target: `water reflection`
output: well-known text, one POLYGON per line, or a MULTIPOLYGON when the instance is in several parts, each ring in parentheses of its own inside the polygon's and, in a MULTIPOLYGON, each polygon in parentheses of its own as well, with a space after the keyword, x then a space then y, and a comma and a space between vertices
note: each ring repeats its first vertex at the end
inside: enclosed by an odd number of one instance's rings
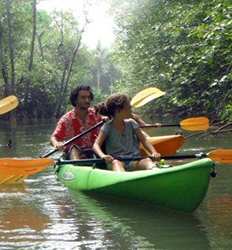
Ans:
POLYGON ((10 230, 28 228, 38 231, 44 230, 47 226, 49 222, 49 217, 36 207, 19 201, 15 201, 10 204, 10 207, 7 205, 4 210, 0 215, 1 230, 10 230))
POLYGON ((226 194, 221 194, 220 196, 216 197, 211 200, 207 202, 207 208, 209 219, 208 221, 212 224, 212 226, 216 228, 219 232, 223 233, 224 236, 231 237, 232 235, 232 194, 224 193, 226 194))
POLYGON ((18 184, 2 185, 0 185, 0 197, 1 199, 4 195, 8 197, 9 196, 12 194, 13 195, 17 195, 17 196, 21 194, 22 195, 24 195, 26 192, 26 187, 25 183, 22 183, 18 184))
POLYGON ((31 202, 27 202, 27 195, 31 195, 27 192, 27 188, 25 184, 19 184, 15 185, 0 185, 0 197, 1 201, 0 206, 0 220, 1 230, 8 230, 24 228, 26 227, 35 230, 41 230, 46 228, 49 221, 49 217, 41 211, 38 207, 34 206, 31 202))
MULTIPOLYGON (((156 249, 209 249, 209 243, 206 234, 201 225, 201 223, 195 215, 179 213, 168 210, 147 206, 147 204, 131 203, 127 201, 115 198, 111 200, 107 197, 96 195, 90 197, 80 193, 72 193, 72 196, 77 204, 77 211, 80 221, 80 215, 84 221, 88 221, 88 224, 94 227, 92 230, 97 238, 101 238, 105 243, 105 246, 118 248, 121 249, 139 249, 149 247, 156 249)), ((85 232, 89 231, 86 227, 85 232)))

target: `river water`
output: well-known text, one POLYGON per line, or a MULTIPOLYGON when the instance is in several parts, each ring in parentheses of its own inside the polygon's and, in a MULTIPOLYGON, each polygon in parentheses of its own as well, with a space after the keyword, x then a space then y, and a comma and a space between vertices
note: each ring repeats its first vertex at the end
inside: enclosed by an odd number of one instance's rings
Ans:
MULTIPOLYGON (((217 165, 217 177, 211 180, 208 192, 204 200, 197 210, 190 214, 182 213, 159 208, 148 204, 127 201, 115 198, 103 198, 85 195, 81 193, 71 193, 56 180, 52 167, 26 179, 22 184, 14 185, 0 185, 0 249, 165 249, 169 250, 180 249, 232 249, 232 165, 217 165)), ((0 157, 37 157, 51 150, 48 140, 54 124, 25 125, 19 126, 15 129, 9 129, 6 124, 1 124, 0 131, 0 157), (5 146, 10 138, 14 147, 10 150, 5 146)), ((181 151, 186 152, 208 151, 219 147, 232 148, 232 134, 225 134, 214 137, 210 136, 189 138, 181 151)), ((176 133, 175 130, 160 129, 148 132, 153 135, 176 133)))

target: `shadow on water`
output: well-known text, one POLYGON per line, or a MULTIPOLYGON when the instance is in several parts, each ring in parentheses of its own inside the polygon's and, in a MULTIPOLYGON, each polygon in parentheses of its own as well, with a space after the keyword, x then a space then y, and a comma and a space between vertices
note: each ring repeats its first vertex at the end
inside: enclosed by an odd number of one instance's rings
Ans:
POLYGON ((120 249, 139 249, 149 247, 156 249, 209 249, 209 243, 205 232, 198 218, 193 214, 189 214, 181 213, 139 203, 132 203, 124 200, 97 195, 88 196, 82 193, 71 192, 72 196, 76 204, 78 204, 77 209, 85 210, 86 212, 81 214, 89 217, 85 219, 97 222, 101 225, 103 233, 105 231, 104 239, 106 243, 110 238, 112 242, 111 245, 120 249))

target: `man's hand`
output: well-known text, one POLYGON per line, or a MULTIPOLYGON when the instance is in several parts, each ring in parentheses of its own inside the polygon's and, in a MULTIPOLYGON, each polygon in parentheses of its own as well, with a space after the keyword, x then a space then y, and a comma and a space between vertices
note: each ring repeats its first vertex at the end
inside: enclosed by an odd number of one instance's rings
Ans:
POLYGON ((64 143, 60 141, 57 141, 54 145, 54 147, 60 151, 63 151, 64 149, 64 143))

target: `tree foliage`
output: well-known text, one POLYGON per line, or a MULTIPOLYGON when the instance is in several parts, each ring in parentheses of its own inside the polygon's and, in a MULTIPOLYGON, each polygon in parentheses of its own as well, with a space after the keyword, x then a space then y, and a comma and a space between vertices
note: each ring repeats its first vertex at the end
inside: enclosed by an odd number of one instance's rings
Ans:
POLYGON ((122 82, 126 82, 126 87, 134 92, 138 91, 147 86, 156 86, 167 91, 167 95, 158 101, 152 108, 154 113, 171 114, 181 116, 205 114, 215 118, 232 119, 231 106, 232 98, 232 3, 228 0, 216 0, 208 1, 204 0, 192 1, 187 1, 183 0, 179 1, 164 0, 154 1, 150 0, 124 1, 120 1, 116 0, 113 7, 117 6, 118 12, 114 10, 117 14, 118 34, 118 38, 116 54, 123 70, 123 77, 122 82), (126 16, 124 8, 128 9, 130 5, 129 13, 126 16))
POLYGON ((16 113, 19 118, 27 118, 25 119, 59 117, 66 109, 70 90, 77 85, 84 84, 88 84, 95 89, 100 85, 103 91, 98 91, 100 96, 109 93, 111 85, 119 75, 119 71, 115 67, 111 59, 111 55, 109 51, 104 51, 103 55, 97 55, 97 50, 90 51, 82 42, 82 37, 86 28, 81 26, 71 13, 67 12, 57 12, 49 13, 43 10, 36 9, 36 0, 20 0, 16 1, 8 0, 0 1, 0 66, 1 70, 0 79, 1 98, 14 93, 20 99, 20 105, 16 113), (99 61, 101 61, 101 67, 98 71, 101 77, 97 83, 96 68, 99 68, 99 61), (12 71, 12 62, 15 68, 12 71))

